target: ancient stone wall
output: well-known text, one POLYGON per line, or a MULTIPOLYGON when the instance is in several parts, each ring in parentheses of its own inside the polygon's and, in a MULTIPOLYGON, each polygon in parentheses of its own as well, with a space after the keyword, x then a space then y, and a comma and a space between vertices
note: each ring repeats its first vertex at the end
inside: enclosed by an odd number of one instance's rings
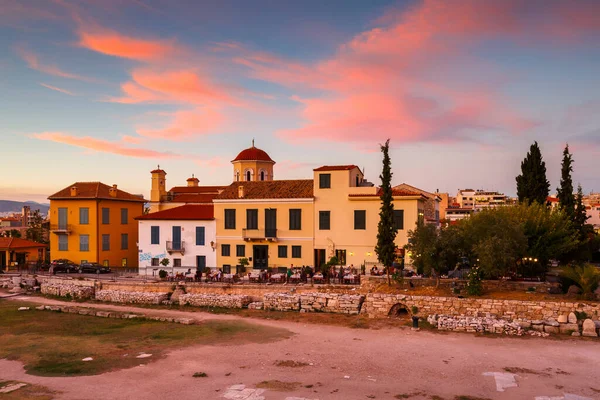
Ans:
POLYGON ((179 295, 179 304, 186 305, 205 307, 242 308, 247 307, 252 301, 252 297, 243 295, 213 294, 203 294, 187 293, 179 295))
POLYGON ((365 296, 361 295, 356 295, 332 293, 304 293, 300 295, 300 312, 324 312, 350 314, 359 314, 365 296))
POLYGON ((274 293, 266 293, 263 297, 263 307, 265 310, 288 311, 300 311, 300 295, 296 294, 274 293))
POLYGON ((168 293, 162 292, 136 292, 113 290, 106 290, 97 290, 95 296, 96 300, 109 302, 122 303, 149 304, 160 304, 164 301, 168 301, 168 293))
POLYGON ((94 287, 86 286, 82 286, 65 283, 57 283, 47 282, 41 284, 40 288, 40 292, 43 294, 55 296, 66 297, 70 297, 76 299, 90 299, 94 298, 94 287))

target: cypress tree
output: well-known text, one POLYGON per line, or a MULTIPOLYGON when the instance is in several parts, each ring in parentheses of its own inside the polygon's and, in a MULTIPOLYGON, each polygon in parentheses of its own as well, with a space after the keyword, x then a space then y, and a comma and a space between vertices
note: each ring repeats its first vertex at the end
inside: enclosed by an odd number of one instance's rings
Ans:
POLYGON ((585 229, 586 222, 589 217, 587 216, 586 209, 583 203, 583 193, 581 185, 578 185, 577 195, 575 199, 574 216, 573 221, 576 228, 579 232, 583 239, 585 233, 585 229))
POLYGON ((573 165, 572 153, 570 155, 568 143, 563 152, 563 157, 561 169, 561 174, 560 187, 557 188, 557 194, 560 206, 571 220, 574 220, 575 214, 575 199, 572 179, 571 174, 573 170, 572 163, 573 165))
POLYGON ((537 141, 531 145, 530 150, 521 164, 521 175, 516 177, 517 189, 517 194, 519 202, 527 202, 531 203, 536 202, 540 204, 546 204, 550 185, 546 177, 546 167, 541 154, 537 141))
POLYGON ((394 260, 395 254, 395 240, 397 232, 395 225, 393 199, 391 184, 392 173, 391 170, 391 161, 389 155, 389 138, 384 145, 380 145, 383 155, 383 165, 382 172, 380 176, 381 182, 381 200, 380 219, 378 225, 377 244, 375 250, 379 261, 386 267, 388 280, 388 284, 391 285, 390 276, 390 270, 394 260))

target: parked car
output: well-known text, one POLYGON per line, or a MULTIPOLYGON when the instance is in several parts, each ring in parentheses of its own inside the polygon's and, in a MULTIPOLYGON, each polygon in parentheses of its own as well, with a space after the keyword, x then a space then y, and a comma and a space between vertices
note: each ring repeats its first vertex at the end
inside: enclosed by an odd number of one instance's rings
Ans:
POLYGON ((73 272, 77 272, 79 268, 75 263, 67 259, 58 259, 53 261, 52 260, 51 267, 53 273, 62 272, 69 273, 73 272))
POLYGON ((79 267, 79 273, 110 273, 111 271, 109 267, 93 262, 88 262, 90 263, 82 263, 79 267))

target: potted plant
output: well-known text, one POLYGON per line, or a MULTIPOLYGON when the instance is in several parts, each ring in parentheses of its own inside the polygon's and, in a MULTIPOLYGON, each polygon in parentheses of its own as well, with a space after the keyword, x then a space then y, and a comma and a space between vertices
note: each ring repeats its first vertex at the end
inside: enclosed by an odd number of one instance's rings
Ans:
POLYGON ((249 264, 249 262, 248 258, 244 257, 238 260, 238 264, 240 265, 239 272, 241 274, 243 274, 245 271, 246 266, 250 265, 249 264))
POLYGON ((167 271, 163 269, 162 269, 160 270, 159 271, 159 278, 164 280, 167 276, 167 271))

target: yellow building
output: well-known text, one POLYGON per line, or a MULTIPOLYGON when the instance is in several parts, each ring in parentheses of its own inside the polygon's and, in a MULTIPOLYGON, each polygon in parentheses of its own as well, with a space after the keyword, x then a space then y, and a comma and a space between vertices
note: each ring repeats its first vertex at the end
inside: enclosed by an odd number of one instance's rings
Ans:
POLYGON ((232 162, 234 169, 234 182, 213 200, 217 234, 215 247, 217 252, 217 265, 226 270, 239 264, 239 258, 248 258, 250 268, 256 269, 311 265, 313 260, 313 180, 273 180, 273 162, 266 152, 253 146, 239 154, 232 162))
MULTIPOLYGON (((314 265, 319 266, 329 260, 332 256, 336 256, 342 265, 358 267, 364 263, 377 264, 377 256, 375 252, 381 203, 381 190, 365 180, 362 171, 355 165, 342 165, 340 166, 324 166, 314 170, 314 265)), ((393 189, 393 203, 397 230, 396 245, 401 248, 408 243, 408 231, 415 228, 419 218, 423 218, 425 205, 428 199, 425 195, 416 191, 393 189)))
POLYGON ((12 269, 21 268, 30 263, 34 263, 40 261, 44 261, 44 256, 48 245, 24 239, 8 237, 0 237, 0 270, 8 271, 12 269))
POLYGON ((95 262, 112 267, 138 267, 138 223, 133 219, 143 214, 145 200, 140 196, 131 194, 118 189, 116 185, 109 186, 99 182, 76 182, 49 197, 50 203, 49 217, 50 221, 50 249, 51 259, 67 259, 79 264, 83 262, 95 262))

